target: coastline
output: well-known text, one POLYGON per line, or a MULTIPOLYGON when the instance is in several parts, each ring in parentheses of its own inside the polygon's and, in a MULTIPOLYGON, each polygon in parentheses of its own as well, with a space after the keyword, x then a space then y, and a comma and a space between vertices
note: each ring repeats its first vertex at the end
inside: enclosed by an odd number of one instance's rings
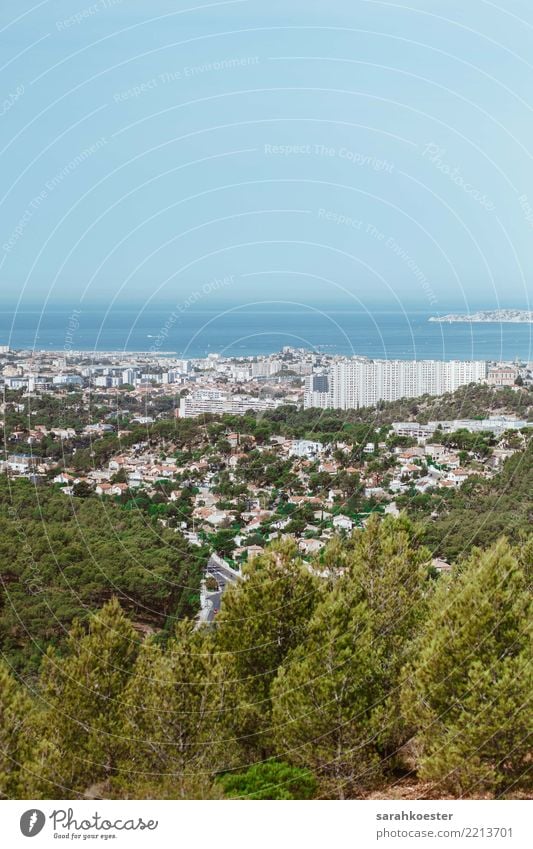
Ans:
POLYGON ((483 310, 467 314, 451 313, 441 316, 433 316, 429 317, 428 321, 434 323, 448 323, 489 324, 500 323, 513 324, 533 324, 533 311, 526 310, 503 309, 499 310, 483 310))
POLYGON ((267 356, 281 350, 285 346, 341 356, 364 356, 375 359, 458 360, 481 359, 491 361, 522 359, 527 362, 533 360, 533 335, 530 323, 522 321, 504 322, 472 321, 456 314, 460 321, 446 321, 444 316, 436 317, 428 311, 355 313, 326 312, 282 310, 272 311, 262 309, 233 312, 191 310, 167 329, 168 312, 158 309, 132 319, 131 313, 116 311, 109 314, 104 321, 100 310, 89 310, 79 315, 75 329, 69 325, 70 310, 42 315, 19 314, 16 319, 0 314, 0 345, 7 345, 16 350, 55 352, 63 356, 74 352, 100 358, 106 354, 171 357, 196 359, 215 353, 236 358, 267 356))

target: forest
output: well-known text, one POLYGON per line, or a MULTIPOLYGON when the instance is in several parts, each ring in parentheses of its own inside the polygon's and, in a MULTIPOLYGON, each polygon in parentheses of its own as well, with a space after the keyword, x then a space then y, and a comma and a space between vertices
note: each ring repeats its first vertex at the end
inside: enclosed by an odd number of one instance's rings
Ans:
MULTIPOLYGON (((99 597, 100 609, 75 620, 60 647, 43 632, 33 654, 41 653, 39 667, 23 675, 6 659, 0 667, 0 794, 5 798, 242 798, 246 799, 367 798, 521 798, 531 790, 531 576, 533 539, 511 545, 503 536, 486 548, 474 547, 449 574, 436 576, 421 527, 405 517, 375 517, 348 539, 333 538, 322 559, 320 571, 303 562, 292 542, 277 542, 244 567, 245 579, 228 588, 214 627, 197 627, 170 590, 188 570, 186 550, 166 560, 159 551, 156 573, 121 575, 118 568, 107 585, 110 598, 99 597), (170 618, 166 638, 139 632, 132 620, 143 604, 170 618)), ((124 525, 119 542, 100 552, 111 570, 119 545, 144 539, 140 528, 124 525)), ((67 520, 53 501, 44 508, 57 533, 67 520)), ((17 617, 4 609, 4 628, 16 643, 17 617)), ((30 524, 32 508, 20 493, 18 509, 30 524)), ((68 550, 63 568, 73 567, 72 552, 68 550)), ((29 640, 39 621, 36 601, 36 622, 29 625, 29 640)), ((89 529, 97 516, 81 516, 89 529)), ((92 568, 80 551, 84 573, 92 568)))
POLYGON ((194 616, 198 610, 200 581, 207 553, 198 547, 192 550, 180 534, 165 528, 143 510, 127 510, 112 501, 93 498, 67 498, 55 488, 35 485, 23 479, 13 481, 0 474, 0 645, 4 656, 13 667, 25 674, 37 668, 43 653, 49 645, 62 647, 73 619, 82 620, 112 597, 116 597, 136 627, 165 633, 175 617, 194 616))

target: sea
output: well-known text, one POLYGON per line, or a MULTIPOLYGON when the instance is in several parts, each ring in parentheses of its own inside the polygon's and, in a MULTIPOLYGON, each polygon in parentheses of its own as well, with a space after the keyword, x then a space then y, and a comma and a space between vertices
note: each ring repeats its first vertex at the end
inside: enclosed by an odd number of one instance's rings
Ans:
POLYGON ((0 310, 0 346, 7 345, 16 350, 23 349, 69 352, 143 352, 187 358, 196 358, 216 353, 224 356, 244 357, 274 353, 286 346, 342 355, 360 355, 374 358, 403 359, 519 360, 525 362, 533 361, 533 325, 524 323, 444 323, 427 321, 433 313, 417 310, 409 311, 377 309, 368 312, 347 307, 308 306, 269 303, 265 305, 221 305, 217 308, 164 306, 107 308, 102 306, 53 306, 0 310))

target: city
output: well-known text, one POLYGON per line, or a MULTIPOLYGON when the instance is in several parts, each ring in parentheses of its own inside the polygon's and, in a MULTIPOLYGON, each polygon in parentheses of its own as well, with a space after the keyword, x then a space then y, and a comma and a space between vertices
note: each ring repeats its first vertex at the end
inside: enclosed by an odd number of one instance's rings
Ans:
POLYGON ((533 387, 532 364, 469 362, 368 361, 362 358, 346 359, 287 347, 272 356, 236 359, 211 354, 204 359, 184 360, 150 354, 101 353, 95 363, 83 353, 12 352, 6 349, 0 354, 4 399, 0 412, 4 419, 5 455, 0 462, 0 472, 57 487, 68 497, 84 492, 127 502, 141 492, 169 509, 158 521, 179 529, 190 544, 207 546, 234 570, 274 540, 295 539, 303 556, 318 554, 332 537, 363 526, 374 510, 399 516, 403 496, 456 489, 471 477, 491 479, 514 452, 524 448, 533 419, 528 391, 533 387), (476 384, 496 394, 504 389, 524 399, 521 417, 505 412, 483 418, 432 419, 426 416, 377 424, 371 417, 358 427, 356 442, 347 424, 346 438, 301 438, 279 433, 248 433, 235 417, 257 422, 281 409, 314 410, 319 416, 307 430, 321 433, 321 410, 357 410, 381 403, 422 397, 431 416, 431 398, 476 384), (195 418, 198 431, 193 450, 184 451, 179 438, 174 442, 169 423, 195 418), (463 448, 460 433, 472 434, 470 451, 463 448), (188 497, 190 509, 182 519, 179 508, 188 497), (52 414, 47 401, 60 399, 52 414))

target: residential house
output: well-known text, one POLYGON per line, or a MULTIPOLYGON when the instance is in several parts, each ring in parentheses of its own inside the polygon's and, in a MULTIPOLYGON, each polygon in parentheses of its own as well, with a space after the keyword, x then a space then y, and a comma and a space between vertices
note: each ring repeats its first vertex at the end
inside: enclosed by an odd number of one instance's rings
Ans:
POLYGON ((343 514, 339 514, 333 518, 332 522, 333 526, 336 530, 351 531, 354 525, 353 520, 349 517, 343 514))
POLYGON ((315 555, 323 548, 325 544, 324 540, 314 539, 300 539, 298 542, 298 547, 300 551, 304 554, 309 555, 315 555))

